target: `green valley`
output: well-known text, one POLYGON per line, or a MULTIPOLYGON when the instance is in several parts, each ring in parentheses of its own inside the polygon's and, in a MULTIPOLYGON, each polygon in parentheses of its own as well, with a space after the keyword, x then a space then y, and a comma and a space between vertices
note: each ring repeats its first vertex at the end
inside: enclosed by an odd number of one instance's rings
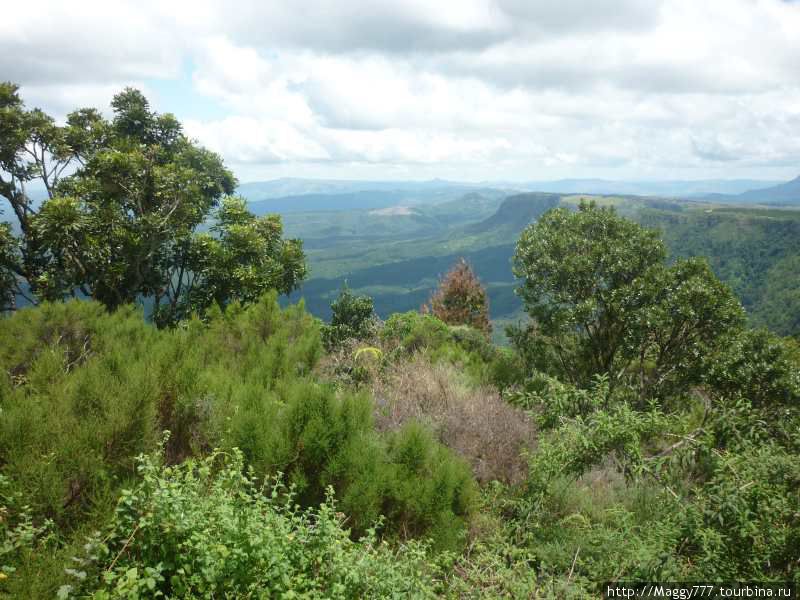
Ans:
MULTIPOLYGON (((593 199, 601 205, 614 206, 621 214, 662 232, 672 257, 706 256, 719 277, 734 288, 754 324, 768 327, 783 335, 800 334, 800 267, 800 209, 634 196, 516 192, 507 190, 479 189, 442 202, 440 197, 375 209, 303 210, 304 196, 293 197, 293 210, 282 214, 288 236, 302 238, 309 258, 310 276, 293 298, 303 297, 310 311, 325 319, 330 317, 329 305, 345 281, 353 290, 374 297, 377 314, 386 317, 396 311, 415 310, 425 302, 441 276, 461 257, 467 258, 489 291, 492 319, 501 326, 521 318, 521 303, 514 293, 515 282, 509 267, 515 240, 524 227, 544 211, 555 206, 577 206, 581 199, 593 199)), ((257 211, 268 209, 270 202, 249 203, 257 211)))

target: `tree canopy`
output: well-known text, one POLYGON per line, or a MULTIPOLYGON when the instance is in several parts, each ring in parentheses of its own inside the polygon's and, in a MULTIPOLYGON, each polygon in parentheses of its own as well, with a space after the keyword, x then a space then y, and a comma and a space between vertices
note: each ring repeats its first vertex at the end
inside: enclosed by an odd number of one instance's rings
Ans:
POLYGON ((0 231, 0 283, 5 304, 12 306, 17 295, 27 295, 30 301, 62 299, 73 295, 94 298, 110 309, 142 299, 153 302, 156 321, 164 325, 188 314, 236 299, 249 302, 271 288, 286 294, 296 288, 305 275, 305 260, 300 240, 284 240, 278 216, 256 217, 247 211, 244 200, 231 198, 237 182, 219 157, 188 138, 174 115, 154 112, 141 92, 127 87, 112 100, 113 118, 107 121, 95 108, 72 111, 63 126, 38 109, 26 110, 14 84, 4 83, 0 85, 0 195, 6 198, 19 223, 20 237, 14 237, 8 227, 0 231), (25 188, 39 180, 47 191, 47 199, 37 207, 25 188), (211 233, 198 232, 213 215, 211 233))
POLYGON ((523 232, 514 255, 514 274, 523 280, 518 291, 533 322, 527 331, 511 332, 516 339, 528 338, 527 351, 535 366, 579 385, 587 385, 595 375, 607 374, 613 383, 626 376, 653 393, 678 385, 686 387, 698 382, 703 373, 703 358, 727 332, 741 327, 745 315, 729 288, 717 279, 703 259, 680 260, 670 266, 666 262, 666 251, 655 230, 647 229, 618 215, 611 208, 600 208, 592 203, 582 203, 577 212, 561 208, 550 211, 523 232))

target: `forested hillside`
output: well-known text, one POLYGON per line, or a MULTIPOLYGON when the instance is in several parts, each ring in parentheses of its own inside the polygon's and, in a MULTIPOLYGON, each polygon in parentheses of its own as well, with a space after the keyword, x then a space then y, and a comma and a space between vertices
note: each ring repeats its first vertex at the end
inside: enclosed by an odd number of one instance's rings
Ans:
POLYGON ((515 240, 523 229, 545 209, 558 205, 576 207, 582 198, 592 198, 647 226, 659 228, 672 258, 695 256, 708 257, 713 271, 737 293, 754 325, 765 326, 783 335, 799 334, 800 261, 800 210, 725 205, 654 198, 520 193, 475 191, 458 200, 434 205, 418 205, 406 211, 343 211, 333 219, 325 212, 284 213, 287 232, 304 239, 310 266, 309 278, 292 298, 304 298, 310 311, 324 319, 330 318, 330 303, 346 280, 350 287, 374 298, 377 313, 385 317, 395 312, 419 308, 445 271, 462 256, 468 259, 489 290, 492 317, 498 324, 498 332, 508 323, 522 319, 522 304, 514 293, 515 282, 509 267, 515 240))
POLYGON ((677 257, 701 256, 708 257, 711 267, 720 278, 731 286, 744 305, 754 325, 767 327, 783 335, 797 335, 800 331, 800 211, 760 208, 744 209, 726 206, 680 211, 644 210, 636 219, 645 225, 659 228, 673 255, 677 257))
MULTIPOLYGON (((115 97, 111 119, 87 109, 71 113, 65 126, 24 106, 15 85, 3 84, 0 93, 1 168, 15 175, 0 190, 20 226, 0 228, 0 596, 7 598, 595 598, 607 582, 764 582, 800 586, 800 347, 797 340, 752 324, 761 318, 777 331, 797 323, 791 277, 797 258, 796 213, 685 204, 655 199, 471 192, 467 197, 385 213, 355 213, 331 237, 287 238, 280 215, 254 215, 244 200, 230 195, 236 183, 222 160, 187 137, 173 115, 156 113, 139 91, 128 89, 115 97), (308 276, 309 262, 329 279, 310 279, 303 293, 320 284, 315 303, 330 300, 324 322, 299 303, 279 302, 308 276), (503 293, 520 300, 501 315, 519 311, 526 318, 507 330, 508 346, 492 344, 492 311, 502 310, 503 293), (418 215, 379 247, 375 228, 358 234, 359 222, 418 215), (414 297, 415 309, 376 314, 376 297, 387 302, 405 284, 398 306, 414 297), (23 185, 37 177, 47 183, 48 197, 35 205, 23 185), (783 291, 774 297, 754 280, 783 291), (51 157, 72 171, 52 170, 51 157)), ((296 226, 318 227, 322 222, 297 214, 296 226)))

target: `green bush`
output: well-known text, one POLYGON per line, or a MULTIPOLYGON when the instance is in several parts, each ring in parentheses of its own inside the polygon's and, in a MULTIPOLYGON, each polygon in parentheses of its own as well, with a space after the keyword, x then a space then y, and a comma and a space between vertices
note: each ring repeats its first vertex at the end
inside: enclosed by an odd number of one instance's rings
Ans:
POLYGON ((396 435, 380 435, 373 426, 371 398, 318 383, 310 375, 322 352, 319 325, 300 305, 281 310, 274 293, 247 307, 235 303, 222 310, 211 310, 205 322, 196 319, 166 331, 147 325, 137 311, 128 307, 110 315, 93 302, 75 302, 24 309, 0 321, 0 396, 0 458, 11 489, 25 499, 35 526, 50 518, 66 542, 111 513, 120 489, 136 482, 135 456, 154 451, 164 429, 172 432, 164 449, 168 465, 205 454, 212 448, 241 448, 248 463, 263 480, 283 471, 296 490, 296 500, 309 508, 324 502, 327 488, 333 486, 354 535, 363 535, 383 515, 387 516, 381 533, 387 537, 430 536, 437 548, 455 548, 460 542, 470 510, 469 502, 474 484, 468 468, 429 436, 420 441, 426 461, 416 469, 409 469, 396 453, 396 435))
POLYGON ((595 376, 591 389, 581 389, 540 372, 535 372, 519 387, 506 394, 506 398, 511 404, 530 411, 535 415, 537 423, 542 429, 549 430, 562 423, 564 419, 587 415, 607 405, 609 400, 609 391, 608 378, 604 376, 595 376))
POLYGON ((406 351, 411 352, 424 348, 438 348, 451 340, 450 328, 443 322, 432 315, 423 315, 413 311, 403 313, 397 313, 390 316, 381 331, 381 338, 386 341, 391 340, 396 342, 406 351))
POLYGON ((363 339, 372 334, 376 326, 377 317, 374 312, 373 301, 369 296, 358 296, 352 293, 346 285, 341 291, 337 299, 331 304, 332 316, 330 325, 324 325, 321 330, 323 343, 328 351, 336 349, 345 341, 349 339, 363 339))
POLYGON ((496 348, 495 355, 489 365, 489 380, 500 392, 504 392, 510 388, 519 384, 525 379, 525 367, 524 363, 517 353, 510 348, 504 347, 496 348))
POLYGON ((520 378, 521 363, 514 355, 503 351, 492 344, 482 332, 471 327, 462 325, 449 326, 434 316, 410 311, 411 312, 393 314, 385 323, 380 332, 380 337, 387 346, 394 348, 394 353, 389 357, 401 361, 404 356, 418 352, 425 352, 428 359, 434 363, 442 361, 459 366, 478 384, 493 384, 500 388, 507 387, 517 382, 520 378))
POLYGON ((242 454, 235 450, 227 454, 215 452, 203 460, 190 460, 176 467, 162 467, 154 458, 141 457, 139 468, 141 482, 132 489, 123 491, 112 522, 106 530, 95 536, 69 573, 74 579, 59 590, 60 597, 88 594, 97 599, 155 597, 189 598, 262 597, 332 598, 379 597, 432 597, 432 579, 425 566, 426 547, 412 541, 394 550, 376 540, 374 530, 358 541, 352 541, 344 525, 345 519, 334 504, 332 489, 318 508, 304 510, 295 504, 291 489, 285 489, 277 482, 262 489, 254 476, 244 474, 245 464, 242 454))
POLYGON ((282 402, 260 397, 237 403, 228 422, 231 430, 222 440, 226 447, 239 446, 257 473, 285 472, 289 482, 295 487, 298 501, 305 506, 313 506, 323 501, 327 487, 332 486, 337 490, 341 508, 351 517, 349 522, 355 533, 362 534, 383 514, 387 517, 387 533, 392 535, 432 537, 437 548, 454 548, 458 546, 470 508, 470 500, 474 486, 469 469, 427 434, 411 426, 387 438, 380 437, 373 429, 371 401, 365 395, 335 394, 332 388, 307 381, 299 381, 286 388, 277 390, 282 402), (411 448, 420 461, 409 464, 407 457, 411 448))
POLYGON ((464 525, 463 516, 471 511, 475 498, 475 488, 469 468, 463 461, 453 459, 449 451, 437 443, 427 429, 415 423, 410 423, 394 434, 389 441, 388 453, 391 461, 393 478, 389 481, 390 496, 394 502, 387 512, 389 520, 402 524, 403 534, 414 536, 428 535, 432 538, 437 549, 458 549, 463 545, 464 525))
POLYGON ((650 580, 800 580, 796 554, 800 538, 800 474, 798 456, 800 449, 800 418, 794 409, 757 405, 741 399, 723 399, 708 407, 699 427, 688 431, 695 418, 692 414, 663 414, 654 403, 647 412, 634 410, 626 403, 616 400, 604 409, 601 398, 541 376, 520 397, 542 416, 549 429, 530 458, 530 475, 523 497, 516 503, 518 535, 539 558, 540 577, 553 577, 554 594, 581 589, 590 596, 593 582, 618 578, 650 580), (570 583, 562 578, 567 569, 575 574, 570 583), (648 498, 644 513, 641 498, 648 498))
POLYGON ((797 561, 800 541, 800 465, 797 454, 790 454, 775 444, 753 445, 736 453, 718 454, 709 480, 698 489, 693 501, 685 506, 681 527, 682 544, 677 550, 692 566, 695 575, 707 578, 754 580, 775 577, 800 583, 800 566, 797 561))
POLYGON ((157 440, 159 389, 153 378, 154 356, 159 351, 155 332, 130 308, 111 316, 95 303, 73 302, 66 304, 46 304, 40 308, 22 310, 0 322, 0 364, 5 375, 0 393, 0 454, 5 474, 30 505, 34 515, 55 520, 63 528, 81 523, 83 515, 104 504, 113 503, 113 490, 123 480, 134 475, 133 457, 140 452, 151 449, 157 440))

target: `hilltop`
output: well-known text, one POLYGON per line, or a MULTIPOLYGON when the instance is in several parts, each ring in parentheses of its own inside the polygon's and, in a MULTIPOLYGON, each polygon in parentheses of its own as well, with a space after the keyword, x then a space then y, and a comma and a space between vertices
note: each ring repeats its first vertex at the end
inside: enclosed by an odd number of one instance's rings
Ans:
POLYGON ((737 195, 738 198, 744 201, 759 203, 780 204, 800 206, 800 175, 798 177, 788 182, 774 186, 765 188, 748 191, 737 195))

